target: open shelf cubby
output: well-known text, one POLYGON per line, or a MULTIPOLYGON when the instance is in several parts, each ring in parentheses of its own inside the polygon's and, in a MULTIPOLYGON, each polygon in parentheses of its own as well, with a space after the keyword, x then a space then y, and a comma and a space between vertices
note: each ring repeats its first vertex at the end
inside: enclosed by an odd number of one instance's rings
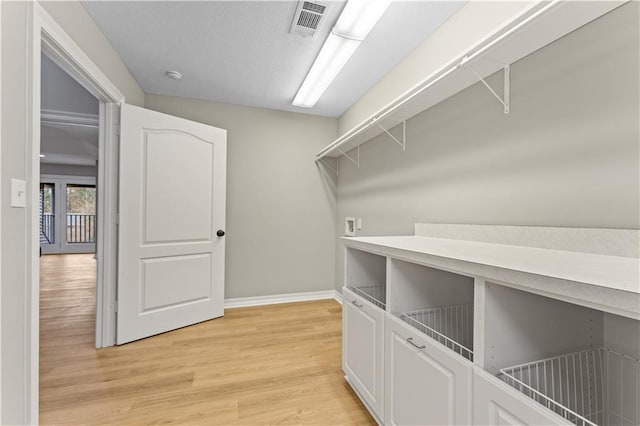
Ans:
POLYGON ((346 267, 345 286, 366 300, 384 310, 386 306, 386 257, 371 253, 351 248, 347 248, 346 254, 347 258, 345 263, 346 267))
POLYGON ((498 285, 487 283, 486 294, 484 360, 486 369, 516 389, 578 426, 639 425, 640 419, 640 321, 635 320, 498 285))
POLYGON ((391 259, 389 275, 392 282, 392 292, 390 296, 390 311, 404 321, 451 350, 469 360, 473 361, 474 297, 474 280, 469 277, 408 262, 391 259))

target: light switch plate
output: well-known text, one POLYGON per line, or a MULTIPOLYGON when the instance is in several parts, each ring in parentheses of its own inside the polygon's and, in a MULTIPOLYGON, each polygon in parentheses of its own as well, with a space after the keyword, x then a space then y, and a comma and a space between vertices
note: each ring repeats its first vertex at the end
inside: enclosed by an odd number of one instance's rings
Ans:
POLYGON ((11 178, 11 207, 23 208, 26 207, 26 182, 23 180, 11 178))
POLYGON ((362 228, 362 218, 357 218, 356 223, 356 228, 357 230, 361 230, 362 228))

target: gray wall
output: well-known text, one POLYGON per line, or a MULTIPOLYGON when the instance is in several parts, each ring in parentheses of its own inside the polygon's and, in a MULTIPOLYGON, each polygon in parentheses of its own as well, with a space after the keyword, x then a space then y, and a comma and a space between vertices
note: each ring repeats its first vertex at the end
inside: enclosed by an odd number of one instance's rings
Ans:
POLYGON ((333 290, 335 229, 335 175, 328 174, 314 163, 315 153, 337 137, 337 119, 188 99, 147 94, 145 102, 147 108, 228 129, 227 186, 227 226, 226 297, 231 298, 326 290, 333 290))
POLYGON ((98 100, 47 56, 43 54, 41 58, 41 109, 99 115, 99 104, 98 100))
MULTIPOLYGON (((1 203, 2 215, 2 257, 1 261, 2 295, 1 325, 2 329, 2 416, 0 424, 20 424, 28 422, 29 403, 26 399, 26 384, 29 377, 26 368, 26 319, 29 314, 28 296, 26 288, 28 266, 26 262, 26 209, 10 208, 10 178, 26 179, 27 125, 26 121, 27 79, 26 67, 27 59, 27 8, 31 6, 26 2, 0 2, 2 10, 1 36, 2 95, 1 171, 2 197, 1 203)), ((142 105, 144 101, 143 93, 118 56, 81 5, 76 2, 67 3, 47 2, 42 5, 80 46, 84 51, 118 87, 130 103, 142 105)))
MULTIPOLYGON (((638 1, 619 8, 514 64, 511 69, 511 113, 504 116, 501 106, 482 85, 475 85, 407 122, 407 151, 403 152, 394 142, 383 136, 361 146, 360 169, 341 157, 338 187, 337 236, 343 235, 345 216, 362 217, 364 228, 358 235, 411 235, 416 222, 585 227, 640 228, 639 101, 639 48, 638 1)), ((336 287, 342 286, 343 246, 337 241, 336 258, 336 287)), ((494 87, 501 87, 501 75, 490 78, 494 87)))

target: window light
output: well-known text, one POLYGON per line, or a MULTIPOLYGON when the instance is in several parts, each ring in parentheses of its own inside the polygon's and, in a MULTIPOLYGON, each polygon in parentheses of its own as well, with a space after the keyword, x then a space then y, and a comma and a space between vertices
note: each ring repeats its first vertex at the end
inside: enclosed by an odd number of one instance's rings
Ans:
POLYGON ((389 6, 391 0, 349 0, 320 51, 293 101, 294 106, 309 108, 313 107, 353 54, 360 44, 366 37, 389 6))

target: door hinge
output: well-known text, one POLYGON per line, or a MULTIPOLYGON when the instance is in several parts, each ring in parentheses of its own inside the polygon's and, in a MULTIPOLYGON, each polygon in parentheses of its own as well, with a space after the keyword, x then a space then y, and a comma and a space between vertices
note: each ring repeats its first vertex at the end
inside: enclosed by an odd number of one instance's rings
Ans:
POLYGON ((118 301, 115 301, 114 308, 114 312, 117 313, 118 311, 118 301))
POLYGON ((119 225, 119 213, 114 213, 112 217, 112 223, 119 225))

